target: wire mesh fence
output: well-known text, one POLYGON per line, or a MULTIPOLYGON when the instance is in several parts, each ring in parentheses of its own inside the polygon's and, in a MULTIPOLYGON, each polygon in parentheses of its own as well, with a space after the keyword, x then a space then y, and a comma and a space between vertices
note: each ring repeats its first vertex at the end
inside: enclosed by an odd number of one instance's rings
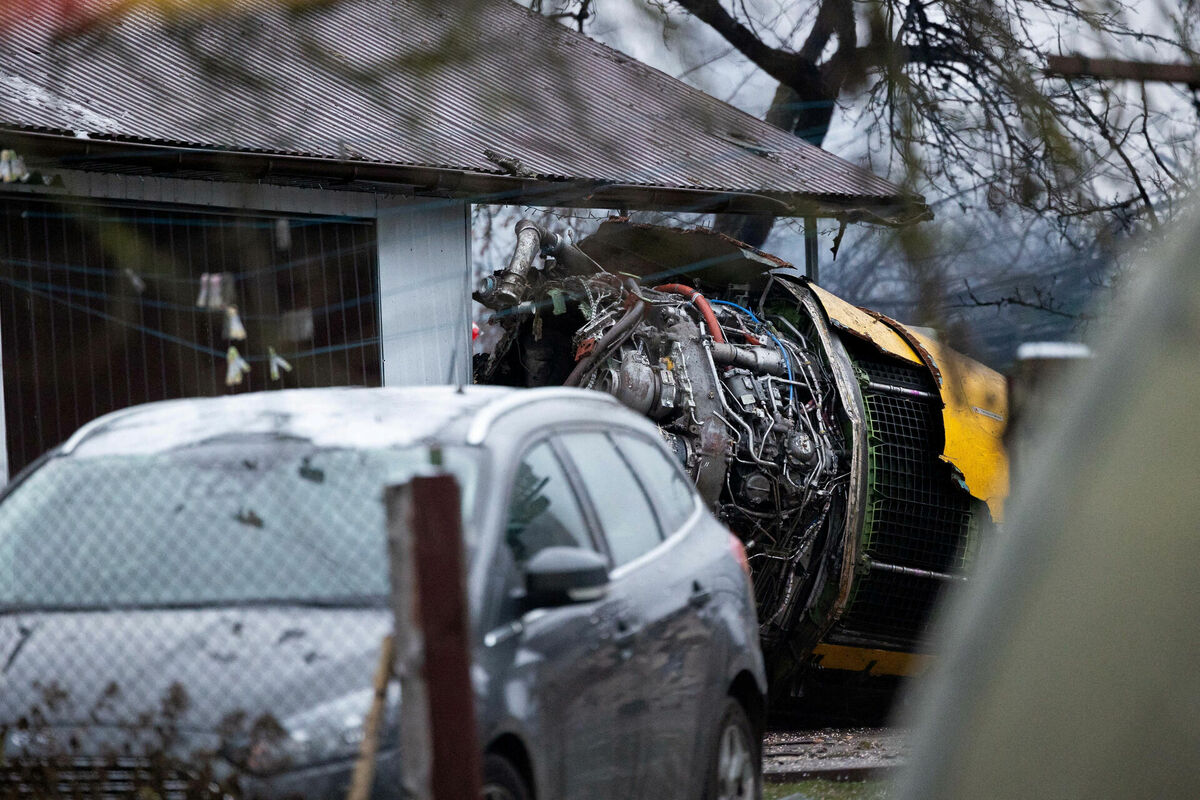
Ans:
POLYGON ((0 512, 0 798, 157 798, 346 796, 368 716, 383 714, 376 746, 375 782, 397 786, 397 686, 391 683, 378 699, 374 683, 385 641, 393 631, 383 489, 388 482, 411 473, 417 456, 407 450, 328 449, 287 437, 220 437, 176 449, 163 440, 161 435, 140 440, 124 436, 119 453, 100 441, 52 456, 8 491, 0 512))

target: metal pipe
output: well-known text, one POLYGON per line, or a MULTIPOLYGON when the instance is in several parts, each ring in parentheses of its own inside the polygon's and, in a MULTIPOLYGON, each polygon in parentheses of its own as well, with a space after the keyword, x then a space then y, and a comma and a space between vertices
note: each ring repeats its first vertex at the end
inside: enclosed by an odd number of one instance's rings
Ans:
POLYGON ((601 340, 597 342, 592 352, 579 361, 564 382, 564 386, 577 386, 584 375, 590 369, 611 349, 621 344, 633 330, 646 314, 646 304, 637 299, 634 306, 621 317, 601 340))
POLYGON ((787 375, 787 370, 780 351, 765 347, 744 347, 725 342, 715 343, 712 349, 714 360, 724 366, 733 366, 740 367, 777 376, 787 375))
POLYGON ((715 343, 725 343, 725 339, 720 325, 710 304, 704 296, 693 288, 685 285, 674 284, 665 284, 654 287, 655 291, 678 294, 690 300, 699 310, 715 343))
POLYGON ((754 434, 750 426, 742 419, 740 415, 731 408, 725 398, 724 393, 728 390, 720 379, 717 369, 712 350, 714 342, 703 338, 702 341, 715 385, 717 397, 722 406, 732 419, 738 423, 745 429, 748 439, 748 452, 758 465, 770 468, 775 466, 769 462, 764 461, 754 456, 754 434))
POLYGON ((940 396, 930 392, 889 384, 871 381, 866 383, 866 388, 874 391, 931 400, 935 399, 940 400, 940 396))
POLYGON ((540 226, 528 219, 521 219, 515 226, 517 242, 508 266, 501 274, 498 283, 487 292, 489 305, 495 308, 516 306, 522 300, 527 288, 527 275, 540 251, 545 232, 540 226))
POLYGON ((806 277, 813 283, 819 283, 819 255, 816 220, 812 215, 804 218, 805 248, 805 267, 806 277))
POLYGON ((863 564, 868 571, 880 571, 906 575, 916 577, 928 578, 945 581, 967 581, 967 576, 959 575, 898 565, 866 559, 863 564))

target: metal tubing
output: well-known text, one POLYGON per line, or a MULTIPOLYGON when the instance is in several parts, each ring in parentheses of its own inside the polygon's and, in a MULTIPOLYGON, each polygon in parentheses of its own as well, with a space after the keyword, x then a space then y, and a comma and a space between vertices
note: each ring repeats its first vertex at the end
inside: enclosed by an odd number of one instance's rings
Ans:
POLYGON ((888 384, 871 381, 866 384, 867 389, 880 392, 931 400, 935 399, 940 400, 940 396, 930 392, 904 387, 892 384, 888 384))
POLYGON ((966 576, 928 570, 869 560, 864 560, 864 565, 868 571, 879 571, 896 573, 916 577, 928 578, 945 581, 967 581, 966 576))
POLYGON ((679 294, 694 303, 699 310, 715 343, 724 343, 725 339, 721 328, 713 310, 706 298, 694 288, 680 284, 665 284, 654 287, 654 290, 667 293, 679 294))
POLYGON ((776 466, 760 459, 754 455, 754 434, 752 428, 742 419, 741 415, 730 407, 725 399, 724 392, 728 391, 720 379, 712 349, 715 342, 702 338, 702 341, 715 385, 715 393, 721 404, 731 419, 738 423, 745 429, 748 440, 748 451, 751 457, 758 465, 770 468, 776 466))
POLYGON ((526 277, 540 251, 542 240, 545 234, 541 227, 529 220, 523 219, 516 223, 517 243, 507 268, 501 275, 499 283, 492 292, 493 300, 497 307, 517 305, 522 299, 527 286, 526 277))
POLYGON ((579 361, 564 382, 564 386, 578 386, 584 374, 602 358, 610 350, 623 342, 645 315, 646 305, 639 300, 630 310, 626 312, 600 341, 595 346, 592 352, 579 361))
POLYGON ((782 376, 787 374, 786 366, 779 351, 766 347, 741 347, 726 342, 715 343, 712 349, 714 360, 724 366, 736 366, 776 376, 782 376))

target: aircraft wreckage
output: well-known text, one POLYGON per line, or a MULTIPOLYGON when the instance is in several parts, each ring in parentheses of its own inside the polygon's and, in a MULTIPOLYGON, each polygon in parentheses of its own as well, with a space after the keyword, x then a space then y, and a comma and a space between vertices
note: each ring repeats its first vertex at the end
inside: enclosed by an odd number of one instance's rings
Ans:
POLYGON ((577 245, 526 220, 517 224, 517 246, 508 267, 485 279, 474 297, 492 310, 504 333, 493 352, 476 358, 476 382, 520 386, 570 385, 603 390, 653 420, 715 514, 744 541, 753 572, 763 645, 775 691, 789 691, 809 666, 900 676, 917 667, 932 607, 941 590, 968 571, 992 523, 1000 518, 1008 486, 1007 459, 1001 442, 1007 413, 1004 377, 941 344, 932 332, 903 325, 875 312, 855 307, 807 280, 790 265, 714 231, 655 227, 613 218, 577 245))

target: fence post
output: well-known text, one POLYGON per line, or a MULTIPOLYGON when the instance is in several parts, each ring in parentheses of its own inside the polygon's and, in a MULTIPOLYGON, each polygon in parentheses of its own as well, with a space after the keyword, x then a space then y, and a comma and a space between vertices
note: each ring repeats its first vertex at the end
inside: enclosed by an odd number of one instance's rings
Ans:
POLYGON ((458 485, 450 474, 415 478, 408 484, 388 488, 385 495, 392 580, 392 598, 396 624, 397 669, 401 687, 401 770, 406 791, 420 800, 463 800, 481 795, 481 761, 470 672, 470 633, 458 485))

